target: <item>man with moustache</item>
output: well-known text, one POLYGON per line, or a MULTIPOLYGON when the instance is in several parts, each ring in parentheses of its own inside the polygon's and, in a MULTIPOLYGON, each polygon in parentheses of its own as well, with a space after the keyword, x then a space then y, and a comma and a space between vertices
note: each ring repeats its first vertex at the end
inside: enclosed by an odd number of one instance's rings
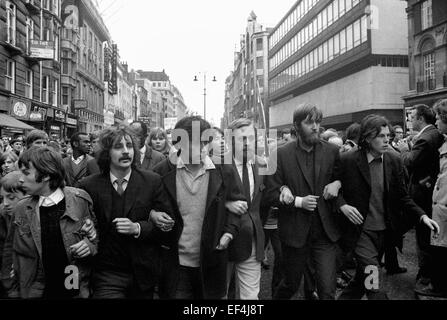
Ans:
POLYGON ((267 179, 266 197, 271 206, 279 207, 278 226, 283 253, 284 277, 273 296, 274 299, 290 299, 298 290, 308 259, 312 259, 315 270, 318 295, 320 299, 335 299, 336 281, 336 243, 340 236, 334 213, 335 202, 329 199, 337 196, 339 184, 337 180, 337 174, 339 163, 339 153, 338 148, 320 139, 319 134, 320 124, 322 120, 322 112, 315 105, 305 104, 298 107, 293 116, 293 122, 298 134, 297 142, 290 143, 277 150, 277 169, 274 175, 267 179))
POLYGON ((340 222, 342 233, 341 246, 349 253, 353 252, 357 265, 356 275, 354 279, 343 292, 339 299, 361 299, 366 292, 368 299, 377 300, 388 299, 384 291, 379 276, 380 257, 387 246, 400 246, 403 234, 407 231, 407 223, 406 219, 410 218, 414 224, 422 224, 426 229, 439 231, 439 227, 409 196, 404 176, 404 166, 398 154, 390 151, 390 126, 386 118, 378 115, 371 115, 364 118, 361 123, 359 149, 353 152, 344 153, 341 158, 340 177, 342 188, 342 195, 338 196, 341 206, 340 222))
POLYGON ((174 222, 169 216, 171 206, 164 191, 160 176, 150 171, 144 171, 137 168, 139 160, 139 150, 134 132, 127 127, 121 128, 107 128, 101 134, 99 139, 100 147, 98 158, 98 163, 101 173, 90 176, 81 181, 81 187, 89 193, 94 203, 94 211, 98 220, 99 240, 99 253, 95 260, 95 267, 92 277, 93 298, 143 298, 152 299, 155 285, 157 284, 160 271, 160 258, 165 233, 170 231, 174 222), (158 228, 160 218, 168 219, 170 223, 169 227, 158 228))

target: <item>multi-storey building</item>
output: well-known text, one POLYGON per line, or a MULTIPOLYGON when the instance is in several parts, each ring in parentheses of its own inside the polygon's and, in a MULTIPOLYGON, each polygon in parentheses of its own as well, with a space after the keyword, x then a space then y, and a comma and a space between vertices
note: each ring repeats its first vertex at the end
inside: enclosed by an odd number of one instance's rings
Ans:
POLYGON ((366 114, 375 113, 384 115, 394 123, 402 123, 403 102, 401 98, 408 90, 408 60, 407 21, 405 11, 406 2, 398 0, 298 0, 274 29, 269 37, 269 73, 270 127, 281 129, 292 125, 292 115, 297 106, 303 103, 314 103, 323 110, 324 115, 323 126, 343 129, 353 122, 360 121, 366 114))
POLYGON ((264 30, 262 25, 257 22, 257 17, 253 11, 248 17, 246 30, 245 34, 241 36, 240 45, 240 52, 235 52, 235 58, 234 69, 227 81, 226 86, 228 90, 226 92, 228 106, 230 110, 227 114, 232 114, 231 118, 246 117, 253 120, 260 129, 268 126, 268 110, 266 106, 268 95, 268 64, 268 41, 269 29, 264 30))
MULTIPOLYGON (((0 2, 0 111, 29 124, 36 128, 42 129, 48 132, 52 138, 62 138, 67 117, 60 103, 60 43, 61 19, 60 0, 29 0, 25 1, 10 0, 0 2)), ((2 124, 3 131, 7 130, 7 124, 2 124)))
POLYGON ((174 96, 174 112, 173 117, 177 118, 177 120, 179 120, 186 116, 187 108, 182 95, 180 91, 176 86, 172 85, 172 89, 174 96))
MULTIPOLYGON (((172 90, 172 86, 169 77, 165 72, 165 69, 160 72, 138 70, 138 72, 142 78, 145 78, 151 81, 152 85, 152 89, 158 91, 161 96, 161 106, 163 118, 172 117, 174 116, 174 94, 172 90)), ((162 127, 164 124, 164 120, 162 120, 162 127)))
POLYGON ((62 4, 65 17, 62 38, 62 104, 69 110, 77 115, 78 119, 77 128, 72 128, 67 132, 70 134, 77 130, 85 132, 97 131, 104 127, 104 93, 105 89, 104 82, 104 60, 103 43, 110 41, 110 35, 96 7, 91 0, 63 0, 62 4))
MULTIPOLYGON (((437 99, 447 98, 447 2, 443 0, 426 0, 422 1, 412 0, 407 0, 409 60, 409 93, 404 97, 406 110, 408 114, 414 105, 422 103, 431 107, 437 99)), ((408 121, 407 124, 412 123, 408 121)))

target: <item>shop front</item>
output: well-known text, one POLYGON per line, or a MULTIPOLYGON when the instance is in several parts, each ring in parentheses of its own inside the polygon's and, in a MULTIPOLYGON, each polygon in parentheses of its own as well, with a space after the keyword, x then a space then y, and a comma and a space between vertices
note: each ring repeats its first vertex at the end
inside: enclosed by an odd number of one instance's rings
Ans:
POLYGON ((67 114, 65 129, 65 137, 69 139, 70 139, 71 136, 78 131, 78 120, 77 120, 75 115, 69 114, 67 114))

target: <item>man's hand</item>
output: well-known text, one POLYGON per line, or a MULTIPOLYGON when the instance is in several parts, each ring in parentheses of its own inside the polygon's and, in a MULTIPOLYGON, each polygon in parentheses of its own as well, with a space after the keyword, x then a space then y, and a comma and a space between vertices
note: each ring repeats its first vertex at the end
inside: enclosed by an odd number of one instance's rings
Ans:
POLYGON ((363 217, 360 213, 355 207, 345 204, 340 209, 345 216, 354 224, 357 225, 361 225, 363 222, 363 217))
POLYGON ((166 213, 153 210, 150 213, 150 220, 159 228, 164 232, 168 232, 171 231, 175 223, 175 221, 166 213))
POLYGON ((84 258, 90 255, 91 253, 90 249, 87 243, 83 240, 71 246, 70 247, 72 254, 74 258, 84 258))
POLYGON ((231 212, 235 214, 242 215, 246 213, 248 209, 248 206, 246 201, 242 201, 238 200, 239 201, 229 201, 225 202, 225 207, 231 212))
POLYGON ((309 195, 307 196, 302 198, 302 208, 308 211, 314 212, 313 211, 317 208, 317 204, 319 197, 320 196, 309 195))
POLYGON ((337 180, 325 186, 323 193, 323 196, 325 200, 329 200, 337 197, 340 189, 341 187, 341 182, 337 180))
POLYGON ((409 145, 406 141, 402 139, 403 140, 401 140, 397 143, 397 147, 400 151, 401 152, 406 152, 410 150, 409 145))
POLYGON ((116 218, 111 222, 115 223, 116 229, 118 233, 129 235, 137 235, 139 229, 136 223, 134 223, 130 220, 127 218, 116 218))
POLYGON ((292 193, 290 189, 287 187, 283 187, 280 195, 280 199, 279 199, 282 204, 289 205, 294 202, 295 198, 292 193))
POLYGON ((435 221, 431 219, 426 215, 425 214, 422 218, 422 223, 424 223, 428 228, 429 226, 430 230, 434 231, 434 235, 435 239, 438 235, 439 237, 440 229, 440 228, 436 221, 435 221))
POLYGON ((218 250, 223 250, 227 249, 227 248, 229 244, 232 239, 230 235, 227 233, 225 233, 220 239, 219 243, 216 248, 218 250))
POLYGON ((84 236, 85 234, 88 239, 88 240, 93 241, 95 240, 97 235, 96 230, 94 226, 94 224, 92 220, 88 218, 88 219, 85 220, 85 222, 81 228, 81 232, 84 236))

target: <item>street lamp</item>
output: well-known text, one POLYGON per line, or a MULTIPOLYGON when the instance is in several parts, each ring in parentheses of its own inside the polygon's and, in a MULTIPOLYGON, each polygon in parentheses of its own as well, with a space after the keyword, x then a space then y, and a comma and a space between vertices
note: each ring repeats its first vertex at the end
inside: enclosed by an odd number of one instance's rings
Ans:
MULTIPOLYGON (((204 89, 203 87, 204 93, 203 92, 204 99, 204 120, 206 120, 206 72, 204 72, 203 75, 203 81, 204 89)), ((195 75, 193 81, 198 81, 197 75, 195 75)), ((215 76, 214 75, 212 81, 215 82, 217 81, 215 76)))

